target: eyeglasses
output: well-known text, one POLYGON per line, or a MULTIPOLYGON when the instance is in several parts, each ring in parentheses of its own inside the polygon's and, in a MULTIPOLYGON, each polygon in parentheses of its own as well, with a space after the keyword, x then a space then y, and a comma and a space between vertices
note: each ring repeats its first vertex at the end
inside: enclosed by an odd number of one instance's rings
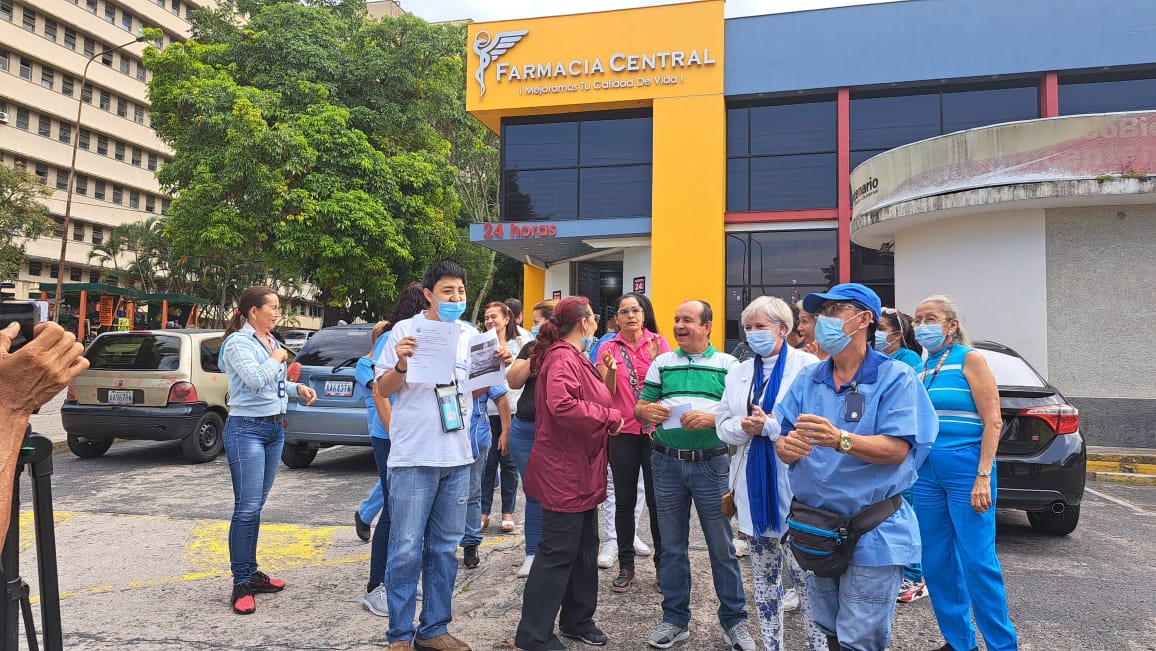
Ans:
POLYGON ((645 312, 642 308, 638 307, 633 307, 631 308, 623 308, 618 310, 616 314, 621 317, 627 317, 633 315, 641 315, 645 312))
POLYGON ((819 314, 823 316, 832 317, 837 315, 847 309, 853 309, 857 306, 851 303, 841 302, 834 302, 821 307, 819 314))
POLYGON ((599 320, 599 315, 595 313, 590 313, 587 318, 591 318, 596 322, 600 321, 599 320))

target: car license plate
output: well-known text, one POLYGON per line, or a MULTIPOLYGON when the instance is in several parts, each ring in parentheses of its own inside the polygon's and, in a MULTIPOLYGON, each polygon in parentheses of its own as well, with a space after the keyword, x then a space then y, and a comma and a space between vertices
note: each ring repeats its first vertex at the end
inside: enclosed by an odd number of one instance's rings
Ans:
POLYGON ((353 382, 349 381, 326 381, 324 386, 323 395, 327 397, 352 397, 353 393, 353 382))
POLYGON ((133 404, 133 390, 108 390, 107 402, 111 404, 133 404))

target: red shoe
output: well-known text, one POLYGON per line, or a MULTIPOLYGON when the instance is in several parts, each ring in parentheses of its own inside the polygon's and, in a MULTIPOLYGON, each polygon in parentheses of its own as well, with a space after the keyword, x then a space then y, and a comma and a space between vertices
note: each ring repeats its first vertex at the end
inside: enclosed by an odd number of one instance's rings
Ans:
POLYGON ((242 615, 252 614, 256 609, 254 596, 249 584, 235 584, 233 588, 232 597, 232 607, 235 613, 242 615))
POLYGON ((251 580, 248 584, 252 592, 259 593, 274 593, 282 591, 286 586, 285 582, 270 577, 261 571, 253 572, 251 580))

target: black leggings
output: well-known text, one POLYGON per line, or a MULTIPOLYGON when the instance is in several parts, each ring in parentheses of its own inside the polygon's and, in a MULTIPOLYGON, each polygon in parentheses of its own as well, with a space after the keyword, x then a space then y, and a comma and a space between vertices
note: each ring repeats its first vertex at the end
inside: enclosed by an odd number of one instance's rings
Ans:
POLYGON ((613 477, 616 502, 615 525, 618 538, 619 569, 635 569, 634 541, 636 530, 634 513, 637 499, 637 485, 640 468, 643 476, 644 490, 653 541, 653 556, 656 568, 660 561, 662 547, 661 543, 650 460, 652 441, 648 435, 622 434, 609 438, 609 462, 613 477))

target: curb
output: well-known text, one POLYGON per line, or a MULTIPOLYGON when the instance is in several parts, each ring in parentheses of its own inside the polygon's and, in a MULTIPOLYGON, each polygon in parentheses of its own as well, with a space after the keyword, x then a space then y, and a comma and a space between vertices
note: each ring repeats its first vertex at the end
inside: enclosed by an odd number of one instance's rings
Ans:
POLYGON ((1156 486, 1156 474, 1139 474, 1124 472, 1088 471, 1086 475, 1087 480, 1091 481, 1137 485, 1148 486, 1156 486))

